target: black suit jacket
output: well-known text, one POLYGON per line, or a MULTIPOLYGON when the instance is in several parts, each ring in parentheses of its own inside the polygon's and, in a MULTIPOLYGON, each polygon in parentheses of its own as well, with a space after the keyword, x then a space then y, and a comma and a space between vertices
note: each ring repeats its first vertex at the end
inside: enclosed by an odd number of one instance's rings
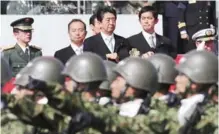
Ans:
MULTIPOLYGON (((99 34, 92 36, 88 38, 84 41, 84 51, 87 51, 95 53, 102 57, 105 61, 106 59, 106 54, 107 54, 111 53, 104 41, 100 33, 99 34)), ((119 36, 115 34, 114 33, 115 43, 115 47, 114 52, 116 52, 118 54, 119 58, 119 60, 121 60, 129 56, 129 50, 131 49, 127 39, 126 39, 123 37, 119 36)))
POLYGON ((67 59, 70 59, 74 54, 75 56, 75 53, 70 44, 69 46, 55 52, 54 57, 58 59, 64 64, 69 60, 67 59))
POLYGON ((128 40, 132 48, 137 48, 140 52, 140 54, 143 54, 149 51, 153 51, 155 53, 163 53, 168 55, 172 57, 173 58, 175 58, 177 54, 176 50, 172 43, 171 43, 170 39, 167 38, 163 36, 156 34, 156 48, 151 48, 144 37, 141 31, 140 33, 132 36, 128 38, 128 40))

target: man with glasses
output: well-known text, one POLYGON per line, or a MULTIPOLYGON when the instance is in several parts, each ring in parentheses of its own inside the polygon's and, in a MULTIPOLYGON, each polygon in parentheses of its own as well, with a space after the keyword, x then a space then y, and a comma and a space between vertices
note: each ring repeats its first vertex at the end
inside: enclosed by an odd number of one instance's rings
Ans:
POLYGON ((26 66, 28 62, 36 57, 42 56, 41 48, 34 46, 29 45, 30 40, 31 42, 32 36, 32 29, 33 31, 32 25, 34 21, 34 19, 29 17, 25 17, 27 18, 22 18, 15 21, 11 23, 11 25, 13 28, 13 34, 17 41, 15 45, 4 47, 6 48, 2 48, 4 57, 10 66, 12 70, 12 75, 15 76, 22 68, 26 66))

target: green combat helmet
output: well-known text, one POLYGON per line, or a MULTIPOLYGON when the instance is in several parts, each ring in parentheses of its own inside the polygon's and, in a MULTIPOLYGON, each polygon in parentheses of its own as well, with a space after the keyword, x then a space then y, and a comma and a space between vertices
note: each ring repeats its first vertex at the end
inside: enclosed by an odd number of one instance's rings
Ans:
POLYGON ((113 69, 116 65, 116 63, 113 63, 115 62, 105 60, 104 63, 106 68, 107 74, 107 80, 103 81, 100 85, 99 88, 103 90, 110 90, 110 85, 115 78, 116 78, 116 74, 113 70, 113 69))
POLYGON ((218 81, 218 60, 217 56, 212 53, 205 51, 197 51, 193 50, 188 53, 180 60, 180 64, 176 66, 176 69, 180 72, 184 74, 189 77, 192 81, 196 83, 209 84, 217 83, 218 81))
POLYGON ((64 66, 62 62, 57 59, 53 57, 41 56, 43 57, 38 57, 28 63, 27 68, 27 74, 32 78, 36 80, 38 80, 42 81, 46 83, 58 83, 62 85, 64 84, 65 78, 65 77, 61 75, 61 73, 64 68, 64 66))
POLYGON ((85 53, 78 55, 72 56, 67 62, 65 68, 62 73, 67 76, 69 76, 75 81, 79 83, 88 83, 92 82, 103 81, 107 79, 107 75, 105 67, 102 59, 96 54, 88 52, 85 52, 85 53))
POLYGON ((29 68, 26 66, 23 68, 22 68, 20 72, 16 75, 14 84, 17 85, 24 87, 26 87, 27 86, 29 82, 29 78, 28 73, 27 73, 29 68))
POLYGON ((137 89, 144 90, 148 92, 153 93, 157 90, 158 86, 158 78, 156 70, 152 63, 149 62, 149 61, 142 59, 138 57, 129 57, 120 62, 115 69, 116 73, 120 74, 126 81, 128 85, 137 89))
POLYGON ((158 72, 158 82, 161 83, 170 84, 174 84, 175 82, 175 77, 176 77, 178 73, 176 69, 175 68, 175 62, 170 56, 162 54, 156 54, 152 56, 147 59, 154 65, 158 72))

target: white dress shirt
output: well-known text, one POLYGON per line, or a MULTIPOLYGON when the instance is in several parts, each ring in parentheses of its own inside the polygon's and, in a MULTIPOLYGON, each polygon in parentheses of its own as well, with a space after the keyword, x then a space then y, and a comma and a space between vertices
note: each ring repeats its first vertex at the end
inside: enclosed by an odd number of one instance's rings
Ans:
POLYGON ((114 34, 110 35, 110 36, 105 34, 101 32, 102 33, 100 33, 104 41, 108 48, 111 52, 112 54, 114 51, 115 45, 115 41, 114 34), (111 44, 110 42, 111 39, 111 44), (110 46, 111 45, 113 46, 110 46))
POLYGON ((181 126, 185 125, 185 124, 190 118, 196 108, 197 104, 204 101, 204 97, 206 97, 202 94, 198 94, 193 96, 192 97, 181 100, 181 107, 179 108, 178 115, 178 119, 181 126))
POLYGON ((120 108, 120 112, 118 113, 122 116, 133 117, 137 115, 143 101, 143 99, 134 99, 136 100, 125 102, 127 103, 123 103, 119 106, 120 108))
POLYGON ((152 34, 148 33, 144 31, 142 31, 142 33, 145 39, 148 43, 151 48, 154 48, 154 46, 151 46, 153 45, 149 43, 151 42, 150 39, 152 35, 153 37, 153 41, 156 46, 156 36, 155 32, 152 34))
POLYGON ((79 47, 75 44, 71 43, 71 46, 74 51, 76 54, 77 55, 84 53, 83 52, 83 44, 79 47))
POLYGON ((25 50, 28 49, 28 55, 30 52, 30 50, 28 45, 25 47, 21 45, 20 45, 17 43, 25 54, 25 50))

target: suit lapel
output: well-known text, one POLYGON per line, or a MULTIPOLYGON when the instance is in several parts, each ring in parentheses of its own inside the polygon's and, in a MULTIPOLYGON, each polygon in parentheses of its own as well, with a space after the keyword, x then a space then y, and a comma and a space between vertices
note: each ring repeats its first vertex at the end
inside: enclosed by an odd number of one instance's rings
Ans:
POLYGON ((32 47, 29 47, 30 53, 30 60, 34 59, 35 58, 35 54, 32 47))
POLYGON ((17 54, 24 60, 28 62, 28 59, 26 58, 25 54, 21 48, 17 43, 15 46, 17 54))
POLYGON ((114 52, 117 52, 117 54, 120 48, 120 46, 121 48, 123 44, 123 40, 119 38, 116 34, 114 34, 115 42, 114 52))
POLYGON ((160 35, 156 34, 156 48, 157 48, 163 45, 164 44, 163 40, 162 40, 160 35))
POLYGON ((68 51, 66 51, 66 55, 67 55, 71 56, 76 54, 74 50, 72 49, 71 45, 69 45, 66 50, 68 51))
POLYGON ((100 32, 97 36, 97 40, 100 48, 98 48, 102 51, 105 51, 102 53, 111 53, 104 41, 104 40, 101 35, 100 32))
MULTIPOLYGON (((148 43, 144 37, 141 31, 139 34, 139 42, 138 42, 140 46, 141 49, 145 51, 149 51, 147 50, 151 49, 148 43)), ((141 51, 141 50, 140 49, 140 51, 141 51)))

